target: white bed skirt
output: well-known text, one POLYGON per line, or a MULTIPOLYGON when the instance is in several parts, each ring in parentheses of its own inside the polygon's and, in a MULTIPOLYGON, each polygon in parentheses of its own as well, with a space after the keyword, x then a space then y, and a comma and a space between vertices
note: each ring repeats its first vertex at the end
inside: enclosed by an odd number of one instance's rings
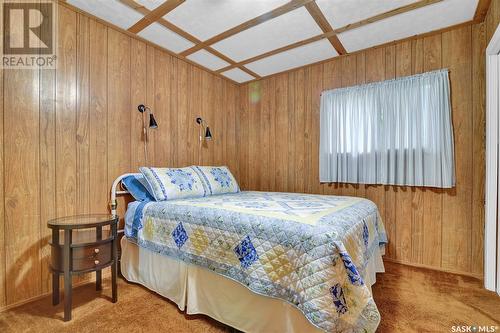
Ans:
MULTIPOLYGON (((181 310, 189 314, 205 314, 225 324, 245 332, 287 332, 291 333, 314 332, 323 332, 318 328, 312 325, 299 310, 292 305, 281 300, 256 294, 237 282, 198 266, 187 264, 179 260, 164 256, 140 247, 123 237, 121 241, 121 272, 128 281, 138 283, 175 302, 181 310)), ((367 267, 365 281, 370 287, 376 280, 376 273, 384 271, 381 251, 376 251, 367 267)))

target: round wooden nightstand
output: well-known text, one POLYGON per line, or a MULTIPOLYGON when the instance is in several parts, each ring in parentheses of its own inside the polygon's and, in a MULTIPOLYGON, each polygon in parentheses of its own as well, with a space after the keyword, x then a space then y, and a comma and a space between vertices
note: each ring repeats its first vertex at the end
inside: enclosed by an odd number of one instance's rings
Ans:
POLYGON ((72 286, 72 275, 96 271, 96 290, 101 290, 101 270, 106 267, 111 266, 112 278, 112 299, 113 303, 117 301, 117 287, 116 283, 117 269, 117 233, 118 217, 107 214, 96 214, 92 215, 82 215, 59 218, 51 220, 47 223, 48 227, 52 229, 51 256, 52 288, 52 294, 53 305, 59 304, 59 275, 64 275, 64 321, 71 320, 72 286), (95 241, 82 243, 73 243, 73 229, 95 229, 95 241), (103 227, 109 225, 111 230, 108 238, 102 239, 103 231, 103 227), (62 229, 64 232, 64 243, 60 243, 59 236, 62 229))

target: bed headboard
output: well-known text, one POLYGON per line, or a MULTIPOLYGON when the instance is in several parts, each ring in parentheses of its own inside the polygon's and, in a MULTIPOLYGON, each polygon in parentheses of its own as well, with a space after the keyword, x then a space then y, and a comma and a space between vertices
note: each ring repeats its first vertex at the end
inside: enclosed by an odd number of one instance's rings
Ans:
POLYGON ((142 175, 139 173, 127 173, 121 175, 114 180, 111 190, 111 198, 110 202, 111 214, 114 216, 116 216, 117 203, 116 198, 117 195, 122 195, 129 194, 129 192, 122 187, 121 184, 121 180, 125 177, 133 175, 142 175))

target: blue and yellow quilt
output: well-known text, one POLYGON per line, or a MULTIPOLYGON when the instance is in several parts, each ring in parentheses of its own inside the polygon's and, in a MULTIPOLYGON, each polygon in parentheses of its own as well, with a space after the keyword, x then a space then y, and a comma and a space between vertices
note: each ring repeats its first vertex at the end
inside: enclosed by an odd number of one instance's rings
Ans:
POLYGON ((204 267, 241 283, 256 293, 281 299, 295 305, 312 324, 326 331, 335 332, 374 332, 379 324, 380 316, 369 289, 364 282, 365 268, 375 249, 386 242, 386 234, 376 206, 372 201, 360 198, 286 193, 252 192, 242 192, 201 198, 130 204, 126 219, 126 236, 140 246, 162 254, 204 267))

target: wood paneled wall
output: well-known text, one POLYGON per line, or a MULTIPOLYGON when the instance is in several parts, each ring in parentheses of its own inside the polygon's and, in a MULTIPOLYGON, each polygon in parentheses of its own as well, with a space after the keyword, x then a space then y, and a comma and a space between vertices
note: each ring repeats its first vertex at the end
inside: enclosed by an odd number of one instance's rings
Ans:
POLYGON ((485 76, 484 51, 486 43, 485 23, 462 27, 434 35, 375 48, 256 81, 243 86, 240 95, 240 110, 238 115, 239 177, 241 187, 247 189, 361 196, 373 200, 378 206, 386 227, 389 239, 386 258, 396 261, 478 276, 482 276, 483 264, 484 187, 485 113, 485 76), (456 160, 456 188, 449 190, 410 187, 339 184, 320 184, 318 175, 319 123, 320 93, 324 90, 389 79, 435 70, 448 67, 450 73, 456 160))
MULTIPOLYGON (((48 264, 50 250, 48 245, 49 231, 46 225, 47 219, 72 214, 107 212, 111 183, 119 174, 137 171, 138 167, 146 164, 143 153, 141 116, 137 110, 137 105, 144 103, 152 108, 160 128, 152 131, 148 164, 162 166, 179 166, 195 164, 227 164, 237 175, 236 144, 236 118, 239 88, 231 82, 220 78, 126 34, 104 25, 63 5, 59 5, 59 33, 58 66, 56 70, 0 70, 0 92, 3 101, 0 105, 0 236, 0 309, 32 298, 50 291, 48 264), (201 148, 198 141, 197 115, 203 117, 211 127, 215 139, 201 148)), ((124 201, 119 203, 120 212, 124 212, 124 201)))
MULTIPOLYGON (((389 234, 388 259, 481 276, 483 265, 484 135, 484 49, 500 20, 500 0, 493 0, 485 23, 461 28, 431 36, 372 49, 268 78, 239 87, 139 40, 61 5, 59 9, 58 69, 54 70, 0 70, 0 171, 0 244, 0 309, 36 297, 49 291, 48 260, 49 256, 47 220, 59 216, 92 212, 107 212, 110 184, 118 174, 134 171, 145 162, 142 143, 141 116, 135 109, 141 102, 152 107, 160 127, 151 134, 149 165, 227 164, 233 171, 243 189, 287 191, 365 196, 378 204, 389 234), (450 68, 457 165, 457 187, 452 190, 440 190, 386 186, 366 186, 318 183, 319 95, 323 90, 398 77, 440 68, 450 68), (215 139, 201 148, 198 142, 198 128, 193 120, 200 115, 209 122, 215 139)), ((122 214, 125 206, 122 200, 118 205, 122 214)))

